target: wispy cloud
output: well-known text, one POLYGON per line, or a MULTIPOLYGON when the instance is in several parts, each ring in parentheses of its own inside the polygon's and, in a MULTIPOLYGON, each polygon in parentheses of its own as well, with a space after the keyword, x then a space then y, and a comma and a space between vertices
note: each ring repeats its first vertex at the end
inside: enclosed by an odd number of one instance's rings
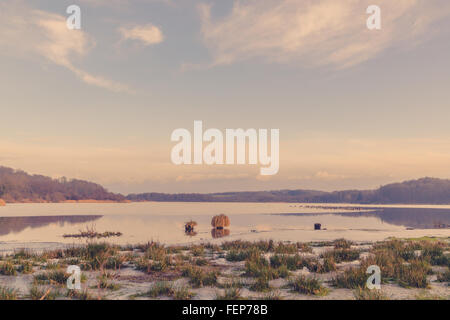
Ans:
POLYGON ((163 34, 161 29, 151 24, 144 25, 131 27, 120 27, 119 30, 123 40, 134 40, 139 42, 146 46, 157 44, 163 42, 164 38, 163 34))
POLYGON ((293 63, 305 66, 318 66, 329 65, 339 68, 343 68, 355 65, 373 58, 389 47, 404 45, 422 40, 433 23, 450 15, 450 2, 445 0, 398 0, 394 1, 386 0, 376 1, 382 11, 382 30, 371 31, 366 28, 366 8, 374 2, 370 0, 264 0, 235 0, 230 15, 217 19, 213 18, 210 5, 199 5, 202 23, 202 34, 204 41, 213 54, 213 65, 222 65, 250 59, 259 59, 270 62, 293 63))
POLYGON ((176 6, 176 0, 78 0, 82 3, 91 6, 99 6, 116 7, 120 7, 127 6, 133 4, 137 2, 144 2, 148 3, 150 2, 159 3, 163 3, 170 6, 176 6))
POLYGON ((20 55, 26 58, 32 58, 41 57, 55 64, 66 68, 75 74, 79 79, 88 84, 116 92, 122 92, 133 93, 132 89, 125 85, 108 79, 98 75, 94 75, 78 67, 74 63, 75 59, 85 56, 95 45, 94 40, 86 33, 81 30, 69 30, 66 25, 66 17, 60 15, 33 9, 21 3, 13 1, 12 2, 0 4, 0 47, 3 52, 15 55, 20 55))

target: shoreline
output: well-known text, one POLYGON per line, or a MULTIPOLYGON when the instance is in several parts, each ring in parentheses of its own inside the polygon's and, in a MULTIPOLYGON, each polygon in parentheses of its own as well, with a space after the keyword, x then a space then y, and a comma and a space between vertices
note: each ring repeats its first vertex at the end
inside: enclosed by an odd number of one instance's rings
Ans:
POLYGON ((0 256, 0 288, 9 288, 17 299, 76 299, 136 300, 149 299, 197 300, 234 299, 340 300, 419 299, 450 300, 449 278, 450 256, 450 238, 424 238, 404 240, 396 239, 374 242, 354 242, 343 239, 328 241, 304 243, 265 241, 226 241, 220 244, 205 243, 199 244, 166 246, 156 242, 122 246, 107 244, 100 240, 88 242, 79 246, 47 251, 38 254, 23 250, 8 256, 0 256), (381 291, 365 289, 367 265, 379 264, 382 271, 381 291), (66 288, 66 270, 69 265, 78 265, 82 273, 82 291, 71 291, 66 288))
POLYGON ((374 203, 368 204, 352 203, 348 203, 300 202, 293 202, 271 201, 266 202, 260 201, 157 201, 153 200, 149 201, 138 201, 128 200, 128 199, 119 201, 115 200, 100 200, 92 199, 70 200, 58 201, 60 202, 41 200, 32 200, 10 201, 6 201, 2 199, 4 203, 0 202, 0 206, 4 206, 10 204, 48 204, 79 203, 97 203, 126 204, 131 203, 135 204, 142 203, 165 203, 178 204, 182 203, 197 204, 285 204, 290 206, 308 209, 331 209, 336 210, 348 208, 354 211, 365 211, 369 209, 388 208, 450 208, 450 204, 416 203, 418 204, 404 203, 374 203))
POLYGON ((4 206, 10 204, 35 204, 44 203, 49 204, 74 203, 132 203, 132 201, 128 200, 119 201, 111 200, 103 200, 87 199, 84 199, 80 200, 67 200, 56 202, 52 201, 40 200, 26 200, 10 202, 6 202, 2 205, 0 202, 0 206, 4 206))

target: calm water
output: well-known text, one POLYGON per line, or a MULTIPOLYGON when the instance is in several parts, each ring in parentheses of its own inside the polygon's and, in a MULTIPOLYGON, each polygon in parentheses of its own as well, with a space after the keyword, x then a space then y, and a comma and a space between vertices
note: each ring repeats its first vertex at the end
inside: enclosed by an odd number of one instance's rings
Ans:
POLYGON ((354 241, 380 240, 390 237, 450 236, 450 206, 390 206, 312 205, 275 203, 271 204, 255 203, 148 203, 99 204, 11 204, 0 208, 0 253, 21 248, 53 248, 62 244, 82 243, 85 241, 71 238, 63 238, 63 234, 74 234, 93 227, 99 232, 110 231, 119 231, 123 233, 123 237, 107 240, 121 244, 134 244, 154 240, 169 244, 205 241, 216 241, 241 239, 250 240, 270 239, 288 241, 314 241, 331 240, 343 237, 354 241), (231 220, 231 227, 221 235, 212 233, 210 223, 212 216, 221 213, 227 214, 231 220), (184 222, 192 219, 198 223, 196 235, 185 235, 184 230, 184 222), (314 231, 314 223, 321 223, 324 230, 314 231))

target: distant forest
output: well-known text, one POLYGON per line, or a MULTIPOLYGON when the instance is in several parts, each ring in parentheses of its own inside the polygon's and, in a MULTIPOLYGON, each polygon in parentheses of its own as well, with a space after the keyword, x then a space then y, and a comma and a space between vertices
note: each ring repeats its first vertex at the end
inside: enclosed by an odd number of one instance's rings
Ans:
POLYGON ((345 203, 368 204, 450 204, 450 180, 431 178, 425 178, 386 185, 374 190, 352 190, 329 192, 310 190, 290 190, 243 192, 236 192, 201 194, 197 193, 183 194, 148 193, 124 195, 109 192, 101 185, 81 180, 64 178, 54 179, 41 175, 31 175, 23 171, 0 166, 0 198, 7 202, 54 202, 87 200, 108 201, 132 201, 137 202, 144 201, 177 202, 293 202, 316 203, 345 203))
POLYGON ((131 194, 126 197, 131 201, 165 201, 169 202, 176 201, 209 202, 293 202, 316 203, 346 203, 369 204, 450 204, 450 180, 446 180, 434 178, 423 178, 418 180, 414 180, 386 185, 374 190, 351 190, 330 192, 326 192, 310 190, 290 190, 247 192, 237 192, 202 194, 173 194, 153 193, 131 194))
POLYGON ((40 175, 30 175, 23 171, 0 166, 0 198, 8 202, 60 202, 70 200, 86 200, 111 201, 126 201, 125 196, 109 192, 100 185, 86 181, 73 179, 69 180, 65 178, 55 179, 40 175))

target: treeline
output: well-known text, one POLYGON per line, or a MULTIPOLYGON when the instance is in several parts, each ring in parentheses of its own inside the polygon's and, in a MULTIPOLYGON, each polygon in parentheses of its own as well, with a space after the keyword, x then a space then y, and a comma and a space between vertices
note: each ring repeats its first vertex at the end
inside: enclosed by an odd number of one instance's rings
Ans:
POLYGON ((216 193, 209 194, 189 193, 172 194, 158 193, 153 193, 131 194, 127 196, 127 199, 131 201, 151 201, 174 202, 299 202, 300 199, 304 200, 310 197, 326 194, 325 192, 308 190, 281 190, 279 191, 269 191, 247 192, 238 192, 216 193))
POLYGON ((290 190, 247 192, 235 192, 203 194, 172 194, 154 193, 132 194, 128 195, 127 199, 134 201, 199 202, 292 202, 315 203, 346 203, 371 204, 450 204, 450 180, 446 180, 434 178, 423 178, 418 180, 414 180, 386 185, 374 190, 351 190, 330 192, 326 192, 310 190, 290 190))
POLYGON ((70 200, 76 201, 81 200, 116 201, 126 201, 125 196, 109 192, 100 185, 86 181, 73 179, 69 180, 65 178, 55 179, 41 175, 30 175, 23 171, 0 166, 0 198, 8 202, 60 202, 70 200))
POLYGON ((103 201, 137 201, 182 202, 287 202, 320 203, 346 203, 369 204, 450 204, 450 180, 446 180, 434 178, 425 178, 386 185, 374 190, 352 190, 329 192, 310 190, 290 190, 243 192, 212 193, 208 194, 191 193, 179 194, 152 193, 132 194, 126 196, 109 192, 99 184, 75 179, 69 180, 65 178, 55 179, 41 175, 30 175, 23 171, 0 166, 0 198, 8 202, 53 202, 90 200, 103 201))

